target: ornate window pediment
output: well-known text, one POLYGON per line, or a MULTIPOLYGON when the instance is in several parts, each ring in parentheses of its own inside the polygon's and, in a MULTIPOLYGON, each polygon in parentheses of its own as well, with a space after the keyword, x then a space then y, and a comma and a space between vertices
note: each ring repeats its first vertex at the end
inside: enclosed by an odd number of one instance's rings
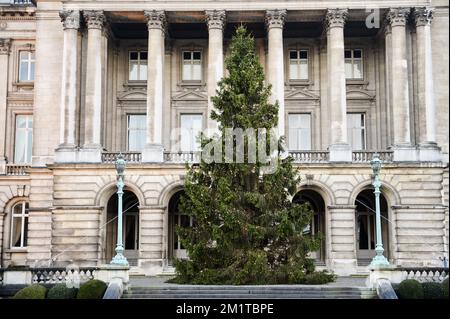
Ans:
POLYGON ((346 93, 347 99, 367 100, 371 100, 375 99, 375 95, 371 92, 367 90, 362 89, 358 89, 352 88, 354 89, 348 89, 346 93))
POLYGON ((120 101, 146 101, 147 99, 147 94, 146 90, 142 89, 134 89, 136 90, 132 90, 120 93, 117 98, 119 102, 120 101))
POLYGON ((207 95, 203 92, 195 90, 186 90, 188 91, 183 91, 176 94, 172 96, 172 100, 175 101, 207 101, 207 95))
POLYGON ((290 90, 285 92, 285 99, 288 100, 319 100, 320 96, 313 92, 307 89, 296 89, 294 88, 290 90))

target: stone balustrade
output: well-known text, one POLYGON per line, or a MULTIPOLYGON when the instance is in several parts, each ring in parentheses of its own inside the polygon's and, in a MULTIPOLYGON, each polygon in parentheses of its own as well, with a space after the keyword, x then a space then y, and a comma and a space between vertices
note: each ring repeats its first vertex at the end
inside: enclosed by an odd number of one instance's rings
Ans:
POLYGON ((393 152, 391 151, 382 151, 366 150, 362 150, 360 151, 353 151, 352 154, 352 162, 357 163, 368 163, 373 159, 375 154, 378 154, 379 157, 382 162, 388 163, 393 161, 393 152))
POLYGON ((115 163, 120 153, 121 154, 123 155, 124 159, 127 163, 140 163, 142 158, 142 154, 139 152, 126 152, 122 153, 118 152, 103 152, 102 155, 102 163, 115 163))
POLYGON ((174 163, 198 163, 200 160, 200 153, 196 152, 165 152, 164 155, 164 160, 165 162, 174 163))
POLYGON ((93 267, 85 268, 73 269, 58 267, 54 267, 50 268, 39 268, 31 269, 32 275, 32 284, 50 284, 65 283, 69 281, 78 283, 82 283, 95 278, 95 273, 97 268, 93 267))
POLYGON ((327 151, 289 151, 289 155, 293 157, 294 161, 294 163, 325 163, 329 161, 329 152, 327 151))
POLYGON ((403 280, 410 279, 414 279, 420 282, 441 282, 448 277, 448 268, 438 267, 431 268, 399 268, 402 272, 402 276, 403 280))
POLYGON ((31 166, 27 164, 6 164, 6 175, 13 176, 21 176, 28 175, 28 173, 27 171, 31 166))

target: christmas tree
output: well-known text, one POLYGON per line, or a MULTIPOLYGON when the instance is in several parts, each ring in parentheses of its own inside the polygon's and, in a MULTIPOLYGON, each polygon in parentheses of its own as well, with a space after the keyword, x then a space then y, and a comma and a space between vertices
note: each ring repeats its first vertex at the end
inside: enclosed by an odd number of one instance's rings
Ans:
MULTIPOLYGON (((324 272, 314 272, 314 262, 308 258, 308 253, 320 247, 320 235, 312 236, 304 230, 310 225, 313 214, 308 205, 293 203, 292 199, 298 189, 300 173, 292 166, 292 157, 283 156, 283 142, 273 133, 278 121, 278 104, 269 103, 271 87, 264 83, 264 73, 254 49, 254 39, 242 25, 236 29, 231 44, 230 53, 224 62, 229 74, 220 81, 213 101, 214 107, 211 117, 218 122, 219 133, 211 138, 203 137, 201 143, 203 152, 211 144, 218 149, 226 149, 226 143, 231 141, 236 150, 241 146, 242 154, 216 154, 213 161, 202 158, 199 165, 189 167, 185 180, 185 193, 181 200, 180 209, 183 214, 192 216, 194 222, 191 228, 178 228, 177 232, 183 245, 187 250, 189 259, 174 260, 177 275, 171 282, 197 284, 236 284, 325 283, 335 277, 324 272), (226 134, 230 130, 240 129, 244 131, 253 129, 267 132, 266 139, 259 139, 259 134, 247 134, 241 139, 226 134), (255 161, 252 153, 254 149, 268 151, 269 155, 255 161), (275 140, 276 149, 271 158, 270 150, 275 140)), ((215 149, 209 147, 207 155, 215 149)))

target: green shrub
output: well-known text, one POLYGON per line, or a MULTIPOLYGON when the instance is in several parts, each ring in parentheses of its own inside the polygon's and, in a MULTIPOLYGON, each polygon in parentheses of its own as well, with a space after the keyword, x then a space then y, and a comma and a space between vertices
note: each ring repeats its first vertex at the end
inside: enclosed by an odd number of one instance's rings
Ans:
POLYGON ((14 295, 13 299, 45 299, 46 295, 46 288, 43 286, 38 284, 34 284, 20 290, 14 295))
POLYGON ((443 297, 442 284, 437 282, 423 282, 422 285, 424 297, 424 299, 442 299, 443 297))
POLYGON ((75 299, 78 291, 76 288, 69 288, 64 284, 60 283, 62 284, 57 284, 51 288, 49 290, 47 294, 47 299, 75 299))
POLYGON ((77 295, 77 299, 102 299, 103 296, 107 288, 107 286, 105 282, 98 280, 94 279, 86 282, 81 285, 78 291, 77 295))
POLYGON ((304 284, 313 285, 324 284, 335 281, 336 277, 336 275, 334 274, 330 274, 325 270, 323 271, 310 273, 305 275, 304 279, 302 283, 304 284))
POLYGON ((442 284, 443 298, 448 299, 449 299, 449 278, 448 278, 446 279, 442 282, 442 284))
POLYGON ((398 287, 398 297, 401 299, 423 299, 424 297, 422 285, 416 280, 412 279, 408 279, 401 282, 398 287))

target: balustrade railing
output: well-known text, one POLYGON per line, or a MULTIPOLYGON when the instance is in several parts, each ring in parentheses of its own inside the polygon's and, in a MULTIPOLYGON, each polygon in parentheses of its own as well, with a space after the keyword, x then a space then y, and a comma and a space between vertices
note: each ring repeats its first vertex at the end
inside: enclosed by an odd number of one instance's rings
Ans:
POLYGON ((6 175, 13 176, 21 176, 28 175, 27 171, 31 166, 27 164, 6 164, 6 175))
POLYGON ((426 268, 410 267, 412 268, 404 267, 398 269, 402 271, 402 280, 410 279, 414 279, 420 282, 441 282, 448 277, 448 272, 449 268, 438 267, 426 268))
POLYGON ((103 152, 102 155, 102 162, 105 163, 115 163, 120 153, 121 154, 123 155, 124 159, 127 163, 140 163, 142 158, 142 154, 139 152, 126 152, 122 153, 118 152, 103 152))
POLYGON ((41 284, 50 284, 65 283, 69 281, 78 283, 82 283, 94 278, 95 272, 98 269, 95 267, 84 267, 77 269, 73 269, 58 267, 52 267, 50 268, 39 268, 31 269, 32 275, 32 283, 41 284))
POLYGON ((293 158, 295 163, 323 163, 328 162, 329 158, 329 152, 327 151, 289 151, 289 153, 293 158))
POLYGON ((371 161, 374 157, 375 154, 379 154, 378 155, 381 161, 385 163, 392 162, 393 158, 393 152, 391 151, 378 151, 363 150, 359 151, 353 151, 352 154, 352 161, 358 163, 367 163, 371 161))
POLYGON ((200 152, 165 152, 164 155, 164 160, 165 162, 174 163, 199 163, 201 154, 200 152))
MULTIPOLYGON (((30 5, 32 4, 31 0, 10 0, 10 4, 15 5, 30 5)), ((1 1, 0 3, 2 3, 1 1)))

